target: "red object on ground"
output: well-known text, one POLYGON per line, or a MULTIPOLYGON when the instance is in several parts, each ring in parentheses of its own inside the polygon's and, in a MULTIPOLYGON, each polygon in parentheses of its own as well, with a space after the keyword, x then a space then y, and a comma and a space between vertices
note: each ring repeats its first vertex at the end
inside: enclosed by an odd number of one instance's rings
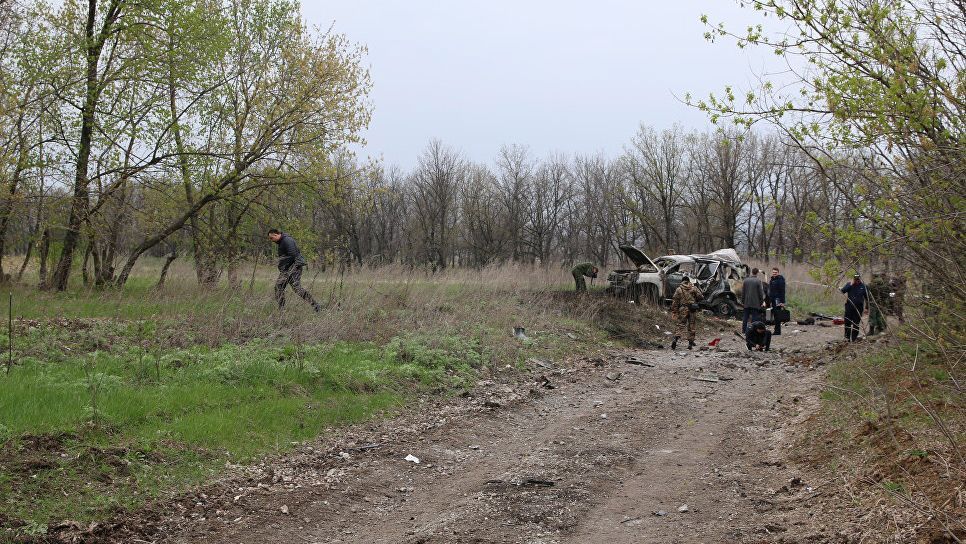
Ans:
POLYGON ((837 318, 833 319, 833 324, 838 325, 843 325, 845 322, 846 321, 842 318, 837 318))
POLYGON ((721 340, 721 338, 716 338, 709 342, 709 346, 712 347, 716 347, 721 340))

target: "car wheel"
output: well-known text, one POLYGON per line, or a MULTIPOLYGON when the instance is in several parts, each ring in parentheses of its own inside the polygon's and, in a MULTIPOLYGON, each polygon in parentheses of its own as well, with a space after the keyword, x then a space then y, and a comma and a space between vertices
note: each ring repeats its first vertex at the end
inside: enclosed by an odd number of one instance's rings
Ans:
POLYGON ((727 318, 731 317, 737 314, 737 308, 733 301, 725 299, 720 299, 714 304, 713 308, 714 312, 718 317, 727 318))

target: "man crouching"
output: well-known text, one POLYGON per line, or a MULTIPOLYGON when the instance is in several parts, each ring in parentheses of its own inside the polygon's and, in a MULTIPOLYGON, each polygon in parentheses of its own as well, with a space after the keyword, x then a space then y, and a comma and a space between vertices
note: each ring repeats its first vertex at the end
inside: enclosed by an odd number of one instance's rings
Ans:
POLYGON ((689 277, 685 276, 673 295, 670 311, 676 322, 675 332, 671 345, 671 349, 676 349, 677 343, 686 330, 688 337, 688 350, 692 349, 695 345, 696 331, 696 316, 698 309, 698 301, 702 298, 699 290, 693 286, 689 277))
POLYGON ((751 326, 746 334, 746 346, 749 351, 763 351, 768 352, 770 348, 772 333, 768 331, 764 323, 760 321, 756 321, 751 326))

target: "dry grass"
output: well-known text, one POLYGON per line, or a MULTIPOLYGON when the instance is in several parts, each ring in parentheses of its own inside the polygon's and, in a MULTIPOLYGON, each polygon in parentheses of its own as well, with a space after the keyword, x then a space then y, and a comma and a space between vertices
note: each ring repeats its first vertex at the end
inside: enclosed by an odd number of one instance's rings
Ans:
POLYGON ((248 459, 316 435, 331 426, 359 420, 403 404, 414 395, 445 395, 461 391, 483 376, 500 372, 503 379, 522 379, 527 375, 508 371, 507 366, 520 368, 531 357, 560 361, 619 342, 640 343, 663 315, 603 296, 601 289, 579 297, 562 281, 571 277, 567 271, 513 266, 481 271, 454 270, 432 275, 397 267, 320 273, 309 268, 303 282, 326 307, 319 315, 290 292, 286 312, 278 312, 272 294, 275 271, 262 264, 238 287, 199 288, 188 262, 176 266, 163 289, 154 289, 160 262, 146 259, 124 289, 91 289, 79 285, 66 293, 42 292, 29 285, 14 286, 14 367, 0 384, 0 494, 9 499, 0 511, 0 532, 9 527, 25 534, 42 534, 49 523, 66 517, 89 521, 217 475, 228 451, 234 459, 248 459), (116 463, 98 472, 70 461, 107 448, 120 453, 116 463), (49 438, 62 435, 54 452, 32 447, 32 437, 49 438), (525 326, 528 339, 521 341, 511 333, 514 326, 525 326), (47 468, 34 470, 20 461, 35 458, 47 468), (84 494, 62 495, 58 489, 85 489, 84 494), (133 479, 119 470, 137 473, 133 479))
POLYGON ((778 266, 782 275, 786 278, 788 293, 788 303, 793 312, 804 315, 813 312, 831 315, 838 315, 842 313, 844 298, 839 291, 841 285, 825 284, 818 282, 813 275, 815 267, 806 263, 781 263, 751 259, 746 261, 749 266, 756 267, 764 271, 764 279, 770 277, 772 266, 778 266))
POLYGON ((944 329, 939 317, 925 318, 920 314, 912 314, 907 325, 872 344, 843 345, 829 356, 828 384, 823 396, 822 410, 812 419, 797 449, 803 462, 829 474, 832 487, 853 497, 845 516, 855 525, 854 539, 873 542, 961 542, 966 536, 966 425, 966 397, 962 364, 964 350, 962 330, 944 329))

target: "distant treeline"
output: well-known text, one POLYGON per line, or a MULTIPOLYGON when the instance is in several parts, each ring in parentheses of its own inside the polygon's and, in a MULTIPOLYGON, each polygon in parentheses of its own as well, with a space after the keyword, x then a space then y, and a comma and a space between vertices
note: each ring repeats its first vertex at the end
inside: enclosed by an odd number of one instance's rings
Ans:
POLYGON ((855 224, 854 207, 855 194, 847 178, 824 173, 796 147, 773 136, 747 131, 687 132, 678 127, 659 131, 643 126, 620 156, 585 155, 536 157, 523 145, 506 146, 491 163, 475 163, 440 141, 429 142, 412 172, 393 167, 357 168, 348 163, 323 198, 278 206, 277 222, 312 239, 318 252, 356 263, 397 262, 441 268, 449 266, 482 266, 505 262, 545 263, 587 260, 604 263, 623 258, 618 246, 631 243, 657 254, 703 252, 731 246, 746 254, 802 260, 816 251, 827 251, 835 241, 817 233, 821 225, 855 224))
POLYGON ((863 99, 882 87, 874 76, 859 92, 848 86, 849 111, 818 91, 807 105, 764 105, 756 116, 716 100, 696 103, 716 119, 732 117, 729 128, 703 132, 674 127, 658 131, 643 124, 619 155, 535 155, 524 145, 509 145, 488 163, 472 162, 446 142, 430 141, 412 170, 358 160, 351 152, 370 119, 369 74, 363 66, 364 50, 340 35, 308 30, 295 3, 281 0, 171 0, 66 2, 57 7, 33 0, 0 2, 0 276, 65 290, 72 276, 94 284, 123 284, 141 255, 191 258, 200 283, 239 282, 239 263, 274 251, 264 235, 270 226, 292 232, 311 261, 324 266, 400 263, 420 268, 481 267, 497 263, 614 262, 622 258, 618 246, 629 243, 655 254, 705 252, 730 246, 747 255, 797 261, 836 262, 832 275, 859 259, 878 262, 892 258, 962 275, 962 100, 947 90, 949 71, 939 70, 934 92, 902 95, 899 107, 890 86, 876 112, 862 110, 863 99), (794 111, 822 116, 823 122, 781 123, 794 111), (773 132, 750 127, 760 116, 772 120, 773 132))

